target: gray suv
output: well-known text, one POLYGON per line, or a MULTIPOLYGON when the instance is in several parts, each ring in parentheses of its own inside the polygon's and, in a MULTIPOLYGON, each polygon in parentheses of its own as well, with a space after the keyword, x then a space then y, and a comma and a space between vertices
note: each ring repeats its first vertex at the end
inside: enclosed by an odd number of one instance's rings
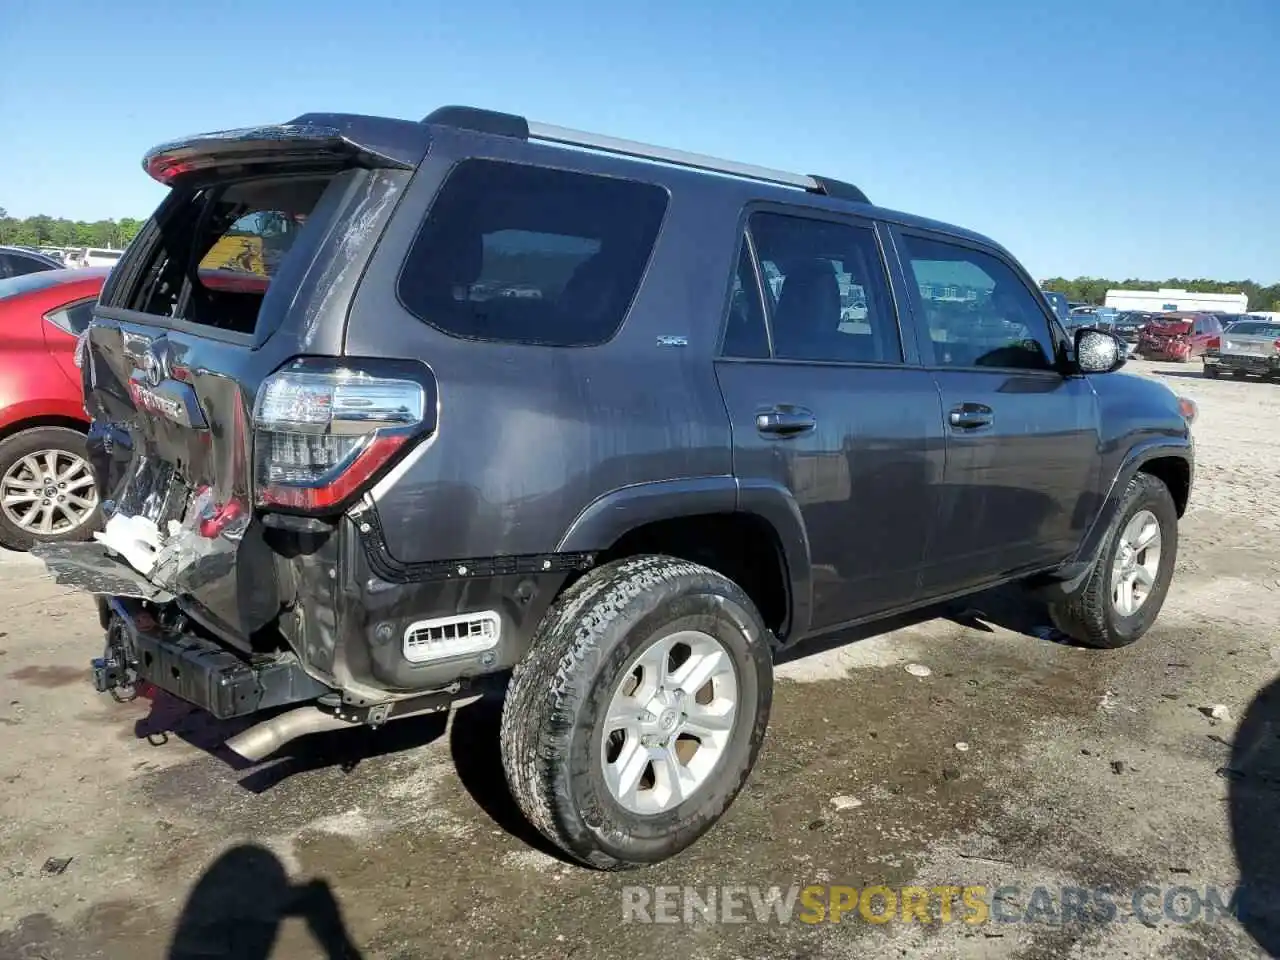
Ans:
POLYGON ((1125 362, 1115 336, 1085 328, 1069 339, 1024 269, 1001 247, 973 232, 873 206, 857 187, 538 124, 513 115, 446 106, 419 122, 349 115, 305 115, 285 124, 190 137, 150 151, 144 169, 171 190, 111 275, 77 355, 94 424, 88 441, 108 522, 96 542, 39 548, 56 577, 97 594, 107 643, 93 670, 98 689, 126 699, 145 680, 222 718, 256 718, 228 746, 255 761, 299 736, 439 711, 505 683, 501 744, 510 789, 529 821, 574 859, 601 869, 656 862, 692 844, 728 807, 753 768, 769 719, 775 653, 806 638, 1015 580, 1046 596, 1058 627, 1084 645, 1120 647, 1148 631, 1168 591, 1192 473, 1191 407, 1159 383, 1112 372, 1125 362))

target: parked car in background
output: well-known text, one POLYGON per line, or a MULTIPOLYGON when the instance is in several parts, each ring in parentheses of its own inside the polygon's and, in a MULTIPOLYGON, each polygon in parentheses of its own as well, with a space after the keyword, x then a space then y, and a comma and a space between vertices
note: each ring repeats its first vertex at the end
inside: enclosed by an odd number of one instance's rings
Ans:
POLYGON ((1136 344, 1143 330, 1153 320, 1153 315, 1139 312, 1120 312, 1111 322, 1107 328, 1130 344, 1136 344))
POLYGON ((108 270, 99 268, 46 270, 0 281, 0 429, 0 545, 10 549, 27 549, 37 543, 86 538, 97 528, 99 516, 98 496, 84 445, 89 419, 84 407, 80 375, 73 359, 78 336, 87 327, 108 270))
POLYGON ((1203 355, 1207 349, 1218 347, 1222 328, 1221 322, 1213 314, 1189 313, 1168 313, 1160 316, 1147 325, 1139 337, 1136 353, 1146 359, 1163 359, 1184 362, 1203 355))
POLYGON ((82 265, 88 267, 110 267, 115 265, 123 254, 122 250, 102 248, 86 248, 82 258, 82 265))
POLYGON ((63 264, 47 255, 24 248, 9 246, 0 246, 0 280, 32 273, 63 268, 63 264))
POLYGON ((1222 334, 1219 348, 1204 355, 1204 376, 1211 378, 1217 377, 1223 372, 1229 372, 1238 378, 1243 378, 1251 374, 1273 377, 1280 376, 1280 321, 1246 318, 1231 324, 1222 334))

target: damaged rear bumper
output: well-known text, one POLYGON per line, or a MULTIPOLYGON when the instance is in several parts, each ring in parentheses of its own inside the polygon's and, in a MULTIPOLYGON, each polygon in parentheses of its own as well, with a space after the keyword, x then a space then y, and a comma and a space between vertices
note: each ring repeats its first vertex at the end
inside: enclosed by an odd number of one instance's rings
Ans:
POLYGON ((307 674, 292 653, 246 657, 185 627, 186 619, 179 616, 166 626, 151 611, 175 598, 111 554, 101 542, 48 544, 32 548, 58 582, 99 595, 100 613, 107 633, 103 657, 93 663, 95 687, 123 699, 131 697, 139 682, 149 683, 203 709, 219 719, 230 719, 289 704, 311 701, 333 691, 307 674))
POLYGON ((291 653, 249 660, 193 632, 160 624, 137 600, 115 596, 107 601, 108 616, 105 657, 94 663, 95 684, 102 692, 126 691, 142 680, 224 720, 245 716, 280 706, 313 701, 332 691, 306 674, 291 653))

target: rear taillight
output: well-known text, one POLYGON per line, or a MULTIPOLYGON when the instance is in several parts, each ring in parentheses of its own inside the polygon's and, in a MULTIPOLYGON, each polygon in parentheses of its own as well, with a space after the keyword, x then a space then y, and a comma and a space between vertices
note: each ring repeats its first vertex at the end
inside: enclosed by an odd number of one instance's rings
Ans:
POLYGON ((408 376, 331 361, 298 360, 265 380, 259 390, 254 413, 254 483, 256 505, 320 512, 339 508, 384 469, 404 447, 429 429, 434 418, 434 402, 428 374, 407 370, 408 376))
POLYGON ((1280 353, 1280 339, 1276 339, 1273 343, 1273 346, 1277 353, 1280 353))

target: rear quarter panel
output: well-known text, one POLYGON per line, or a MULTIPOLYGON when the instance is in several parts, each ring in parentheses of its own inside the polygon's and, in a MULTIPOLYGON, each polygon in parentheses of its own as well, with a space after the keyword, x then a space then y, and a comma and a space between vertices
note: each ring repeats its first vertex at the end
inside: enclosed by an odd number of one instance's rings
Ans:
POLYGON ((481 156, 633 176, 636 168, 608 158, 581 156, 499 137, 458 136, 441 129, 366 271, 348 321, 345 351, 348 356, 420 358, 430 366, 439 384, 438 432, 373 490, 389 553, 401 562, 553 552, 580 512, 601 497, 619 488, 660 480, 729 476, 732 472, 729 422, 711 364, 725 304, 740 206, 731 191, 708 190, 695 176, 669 170, 645 179, 668 186, 670 200, 653 256, 622 328, 610 342, 596 347, 562 348, 466 341, 447 335, 409 313, 396 298, 396 280, 403 259, 440 183, 457 159, 481 156), (663 335, 688 338, 686 346, 657 346, 663 335))

